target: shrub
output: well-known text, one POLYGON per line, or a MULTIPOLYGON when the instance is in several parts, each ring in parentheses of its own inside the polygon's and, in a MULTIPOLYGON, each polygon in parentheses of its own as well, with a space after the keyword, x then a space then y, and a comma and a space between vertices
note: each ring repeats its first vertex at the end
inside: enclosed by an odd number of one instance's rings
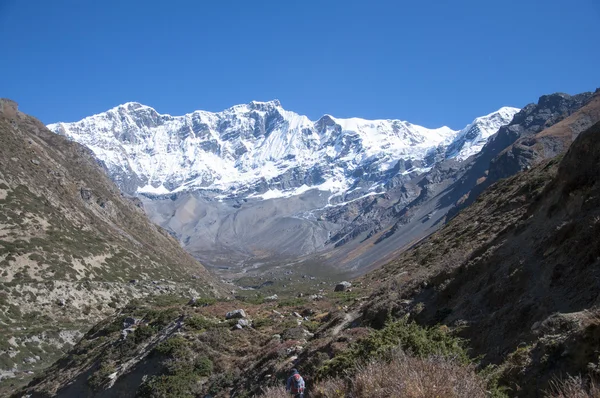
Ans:
POLYGON ((302 324, 307 330, 313 333, 316 332, 320 325, 318 322, 312 321, 304 321, 302 324))
POLYGON ((194 366, 195 372, 201 376, 209 376, 212 374, 214 366, 212 361, 207 357, 205 356, 200 356, 195 362, 194 366))
POLYGON ((298 326, 284 330, 282 334, 281 335, 283 340, 300 340, 304 338, 305 336, 305 330, 302 326, 298 326))
POLYGON ((476 375, 473 365, 464 365, 459 362, 442 357, 433 356, 426 359, 411 357, 404 354, 397 354, 390 363, 377 362, 360 369, 352 382, 352 396, 359 397, 381 398, 393 396, 399 396, 410 398, 446 397, 451 398, 481 398, 486 397, 485 381, 476 375))
POLYGON ((176 357, 181 356, 182 352, 189 346, 189 342, 184 338, 179 336, 175 336, 166 340, 158 345, 155 349, 156 352, 162 355, 170 357, 176 357))
POLYGON ((170 323, 173 322, 178 315, 177 309, 165 309, 167 310, 160 311, 150 310, 145 317, 145 319, 152 319, 150 325, 157 330, 162 328, 166 326, 170 323))
MULTIPOLYGON (((313 386, 308 386, 313 398, 342 398, 346 397, 363 398, 386 398, 390 397, 421 398, 441 397, 448 398, 486 398, 486 382, 476 374, 474 366, 469 364, 466 365, 455 360, 437 356, 422 358, 411 357, 400 351, 395 351, 388 361, 372 362, 359 367, 353 378, 344 380, 339 378, 325 380, 313 386)), ((266 389, 261 398, 282 397, 286 396, 282 387, 266 389)))
POLYGON ((385 357, 394 349, 398 348, 419 358, 426 358, 433 355, 453 359, 461 363, 465 364, 470 362, 463 340, 453 336, 446 330, 438 327, 426 328, 420 326, 413 322, 409 322, 405 317, 397 321, 388 323, 384 328, 373 332, 365 338, 359 340, 351 345, 350 349, 339 354, 318 370, 319 377, 338 375, 345 373, 351 373, 358 365, 367 361, 374 357, 385 357))
POLYGON ((353 290, 352 291, 336 292, 332 293, 332 298, 337 302, 342 305, 345 305, 353 303, 360 295, 359 291, 353 290))
POLYGON ((206 318, 202 316, 193 316, 185 319, 185 328, 193 330, 204 330, 209 329, 216 326, 217 323, 206 318))
POLYGON ((235 381, 239 374, 236 375, 233 371, 228 371, 217 374, 209 388, 209 393, 215 395, 224 390, 229 388, 233 386, 235 381))
POLYGON ((600 398, 600 387, 593 379, 588 381, 584 380, 579 376, 574 377, 570 377, 564 380, 560 380, 552 382, 548 392, 547 390, 544 397, 551 398, 600 398))
POLYGON ((314 387, 312 396, 316 398, 345 398, 348 391, 346 384, 343 380, 339 379, 329 379, 319 383, 314 387))
POLYGON ((140 325, 142 326, 137 327, 134 333, 133 334, 133 339, 134 343, 138 344, 144 341, 149 338, 154 334, 154 330, 152 327, 144 325, 140 325))
POLYGON ((199 395, 199 387, 197 384, 197 376, 189 373, 182 373, 182 374, 154 376, 140 386, 136 396, 146 398, 194 398, 199 395))
POLYGON ((258 329, 263 327, 267 327, 271 326, 275 324, 274 320, 270 318, 265 317, 263 318, 257 318, 253 320, 252 325, 255 329, 258 329))

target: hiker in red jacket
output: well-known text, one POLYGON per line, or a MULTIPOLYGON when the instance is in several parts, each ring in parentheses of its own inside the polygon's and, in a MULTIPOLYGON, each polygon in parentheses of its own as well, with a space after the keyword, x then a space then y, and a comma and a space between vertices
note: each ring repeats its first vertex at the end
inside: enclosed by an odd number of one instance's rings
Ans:
POLYGON ((287 379, 286 390, 292 394, 294 398, 304 398, 305 383, 303 379, 296 369, 291 369, 291 376, 287 379))

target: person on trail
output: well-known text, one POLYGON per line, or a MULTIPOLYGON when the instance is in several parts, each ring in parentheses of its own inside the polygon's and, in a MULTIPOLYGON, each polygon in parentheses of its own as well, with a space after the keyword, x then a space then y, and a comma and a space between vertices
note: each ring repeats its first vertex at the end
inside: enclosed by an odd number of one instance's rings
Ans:
POLYGON ((305 383, 303 379, 296 369, 291 369, 291 376, 287 379, 286 390, 292 394, 294 398, 304 398, 305 383))

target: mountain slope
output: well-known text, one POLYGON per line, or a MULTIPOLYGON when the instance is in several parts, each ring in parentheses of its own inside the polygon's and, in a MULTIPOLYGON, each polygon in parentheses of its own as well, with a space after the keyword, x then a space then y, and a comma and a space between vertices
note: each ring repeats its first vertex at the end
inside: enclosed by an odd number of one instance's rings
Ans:
MULTIPOLYGON (((511 145, 521 136, 525 141, 538 134, 553 140, 554 131, 569 131, 568 138, 561 147, 556 145, 554 150, 542 151, 534 158, 520 161, 523 169, 560 153, 560 148, 565 149, 575 136, 593 123, 600 120, 597 101, 599 92, 572 96, 560 93, 542 96, 537 103, 528 105, 520 111, 508 125, 502 127, 492 136, 479 153, 464 161, 446 160, 438 163, 430 170, 410 180, 398 176, 391 180, 384 195, 359 201, 351 209, 355 211, 352 220, 335 235, 334 239, 351 240, 357 235, 363 238, 335 250, 330 256, 333 262, 355 264, 369 264, 374 268, 389 261, 424 237, 433 232, 461 209, 474 202, 480 193, 499 178, 498 171, 504 153, 510 152, 511 145)), ((519 171, 519 167, 506 167, 501 177, 507 177, 519 171)))
POLYGON ((561 93, 542 96, 536 104, 527 105, 510 123, 499 130, 477 156, 464 169, 463 175, 449 190, 444 200, 456 202, 457 206, 450 211, 450 217, 462 208, 473 202, 483 190, 498 180, 512 175, 543 160, 564 152, 580 132, 588 128, 600 119, 600 90, 593 93, 584 93, 573 96, 561 93), (559 128, 548 128, 565 120, 559 128))
POLYGON ((421 324, 445 324, 459 329, 461 335, 469 339, 475 354, 484 354, 487 361, 500 364, 504 380, 518 396, 539 396, 554 376, 585 374, 597 364, 598 358, 594 353, 598 349, 596 308, 600 294, 599 274, 600 252, 600 122, 596 124, 577 137, 563 158, 559 156, 490 186, 473 204, 462 211, 441 230, 381 269, 367 276, 364 282, 381 285, 364 312, 365 318, 377 324, 382 324, 390 313, 396 316, 408 313, 421 324))
POLYGON ((222 286, 215 282, 206 269, 182 249, 176 240, 163 230, 149 222, 138 201, 121 194, 116 186, 108 179, 91 152, 84 147, 51 132, 37 120, 19 112, 15 103, 9 100, 0 100, 0 132, 2 139, 0 150, 0 264, 0 326, 3 330, 0 345, 2 377, 37 370, 53 361, 65 345, 71 344, 96 321, 133 298, 168 292, 211 296, 224 294, 222 286))

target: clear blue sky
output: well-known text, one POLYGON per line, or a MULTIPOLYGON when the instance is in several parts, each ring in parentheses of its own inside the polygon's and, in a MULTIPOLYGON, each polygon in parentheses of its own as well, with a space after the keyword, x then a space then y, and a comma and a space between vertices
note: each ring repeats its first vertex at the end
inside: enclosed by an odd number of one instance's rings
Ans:
POLYGON ((280 99, 284 107, 315 119, 328 112, 338 117, 399 118, 430 127, 446 125, 459 129, 475 117, 505 105, 522 106, 537 99, 540 95, 558 91, 572 93, 593 90, 600 85, 600 0, 460 0, 362 1, 346 0, 252 0, 145 1, 123 0, 0 0, 0 31, 2 58, 0 65, 0 95, 17 100, 22 110, 38 117, 44 122, 73 121, 128 101, 137 101, 154 107, 161 113, 182 114, 198 109, 219 111, 235 104, 258 100, 280 99))

